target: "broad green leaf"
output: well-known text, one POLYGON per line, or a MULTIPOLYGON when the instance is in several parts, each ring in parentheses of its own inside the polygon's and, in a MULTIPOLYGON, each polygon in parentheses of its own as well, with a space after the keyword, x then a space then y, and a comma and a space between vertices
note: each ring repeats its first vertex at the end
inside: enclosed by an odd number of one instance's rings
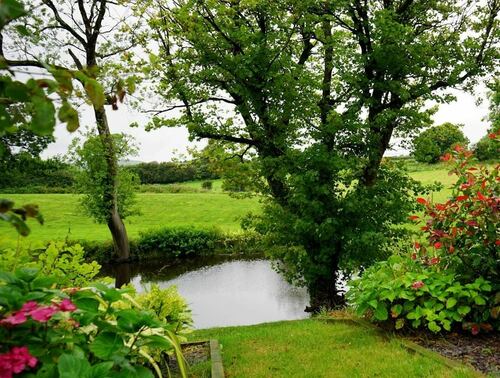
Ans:
POLYGON ((86 92, 89 98, 95 107, 98 108, 102 107, 105 103, 105 98, 104 91, 102 87, 95 79, 86 78, 84 87, 86 92))
POLYGON ((486 300, 482 297, 480 296, 476 296, 475 295, 474 300, 477 306, 478 305, 484 305, 486 304, 486 300))
POLYGON ((109 332, 105 332, 97 336, 94 340, 89 346, 90 351, 92 351, 95 356, 101 359, 106 360, 110 359, 113 354, 123 354, 124 343, 122 338, 119 334, 109 332))
POLYGON ((106 362, 103 362, 95 365, 91 367, 89 377, 92 378, 103 378, 107 377, 114 364, 110 361, 106 362))
POLYGON ((457 300, 455 298, 451 297, 447 300, 446 304, 446 308, 448 309, 453 307, 457 304, 457 300))
POLYGON ((459 306, 457 311, 460 315, 464 315, 468 314, 471 310, 472 309, 468 306, 459 306))
POLYGON ((380 302, 374 312, 374 315, 377 320, 383 321, 388 319, 388 312, 386 306, 381 303, 380 302))
POLYGON ((77 377, 82 378, 86 378, 90 377, 91 367, 89 362, 83 357, 78 357, 74 355, 70 354, 64 354, 59 357, 58 366, 59 378, 73 378, 77 377))

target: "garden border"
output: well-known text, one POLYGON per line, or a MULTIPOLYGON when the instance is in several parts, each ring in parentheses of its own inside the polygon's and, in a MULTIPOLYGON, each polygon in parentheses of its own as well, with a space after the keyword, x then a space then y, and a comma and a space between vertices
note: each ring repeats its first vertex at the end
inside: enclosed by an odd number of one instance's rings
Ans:
POLYGON ((211 370, 211 378, 223 378, 225 377, 222 358, 219 341, 215 339, 206 340, 202 340, 190 342, 186 342, 181 344, 182 346, 187 345, 187 346, 192 345, 208 344, 210 352, 211 370))
POLYGON ((476 377, 486 377, 485 375, 478 371, 473 367, 448 358, 442 355, 396 335, 385 332, 380 328, 362 319, 350 318, 333 318, 317 317, 316 319, 320 321, 325 321, 330 323, 341 322, 362 327, 368 329, 376 331, 377 334, 387 340, 395 340, 404 348, 413 353, 416 353, 434 360, 454 370, 466 367, 471 369, 476 377))

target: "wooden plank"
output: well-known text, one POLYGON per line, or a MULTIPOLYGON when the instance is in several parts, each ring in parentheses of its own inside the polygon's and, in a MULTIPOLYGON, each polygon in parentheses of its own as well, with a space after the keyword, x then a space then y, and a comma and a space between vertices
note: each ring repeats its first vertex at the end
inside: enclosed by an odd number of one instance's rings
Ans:
POLYGON ((222 358, 219 344, 218 340, 212 339, 210 341, 210 349, 211 365, 212 369, 211 370, 211 374, 212 378, 224 378, 225 376, 223 366, 222 358))

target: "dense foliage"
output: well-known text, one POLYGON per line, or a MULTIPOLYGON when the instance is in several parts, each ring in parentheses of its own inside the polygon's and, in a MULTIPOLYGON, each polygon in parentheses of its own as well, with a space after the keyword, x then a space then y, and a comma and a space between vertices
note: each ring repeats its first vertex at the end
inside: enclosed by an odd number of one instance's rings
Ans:
POLYGON ((138 176, 142 184, 166 184, 209 179, 216 179, 218 177, 209 171, 205 165, 200 160, 191 160, 193 161, 179 162, 163 162, 159 163, 155 162, 146 163, 142 163, 128 167, 129 170, 138 176))
POLYGON ((0 169, 3 173, 0 177, 0 192, 7 193, 47 193, 70 192, 74 189, 75 179, 74 173, 69 164, 56 157, 44 160, 38 157, 34 157, 25 153, 19 153, 14 158, 5 160, 0 162, 0 169))
POLYGON ((428 163, 437 163, 444 154, 450 151, 456 145, 467 145, 469 142, 461 130, 461 126, 449 123, 445 123, 441 125, 432 127, 427 129, 418 135, 413 141, 412 154, 417 162, 428 163))
POLYGON ((397 328, 402 328, 408 321, 414 327, 426 326, 435 333, 443 329, 450 331, 455 322, 475 334, 481 330, 489 331, 500 326, 500 247, 499 229, 500 185, 499 175, 500 167, 475 166, 470 152, 458 146, 453 153, 444 156, 444 160, 454 160, 454 167, 451 172, 457 175, 451 197, 444 203, 434 203, 421 197, 416 200, 424 209, 424 216, 411 216, 412 221, 423 222, 421 229, 427 243, 415 242, 411 256, 391 258, 368 269, 360 279, 352 281, 348 297, 359 313, 380 321, 388 320, 390 312, 397 328))

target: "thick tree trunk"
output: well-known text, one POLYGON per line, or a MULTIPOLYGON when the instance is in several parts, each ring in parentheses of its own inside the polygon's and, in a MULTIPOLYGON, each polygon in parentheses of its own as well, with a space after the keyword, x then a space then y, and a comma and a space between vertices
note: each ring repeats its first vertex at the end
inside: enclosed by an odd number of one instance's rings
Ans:
POLYGON ((314 279, 307 283, 310 296, 310 306, 305 310, 309 312, 319 312, 321 308, 332 309, 345 306, 345 298, 342 292, 339 291, 337 285, 337 281, 339 277, 339 255, 337 252, 332 258, 328 268, 329 268, 325 275, 316 275, 314 279))
POLYGON ((104 201, 107 205, 107 215, 106 213, 107 224, 112 236, 113 240, 116 259, 121 262, 128 261, 130 257, 130 246, 125 226, 121 218, 118 210, 117 187, 117 173, 118 169, 117 164, 112 137, 110 131, 104 106, 94 109, 97 127, 104 151, 107 169, 103 195, 104 201))

